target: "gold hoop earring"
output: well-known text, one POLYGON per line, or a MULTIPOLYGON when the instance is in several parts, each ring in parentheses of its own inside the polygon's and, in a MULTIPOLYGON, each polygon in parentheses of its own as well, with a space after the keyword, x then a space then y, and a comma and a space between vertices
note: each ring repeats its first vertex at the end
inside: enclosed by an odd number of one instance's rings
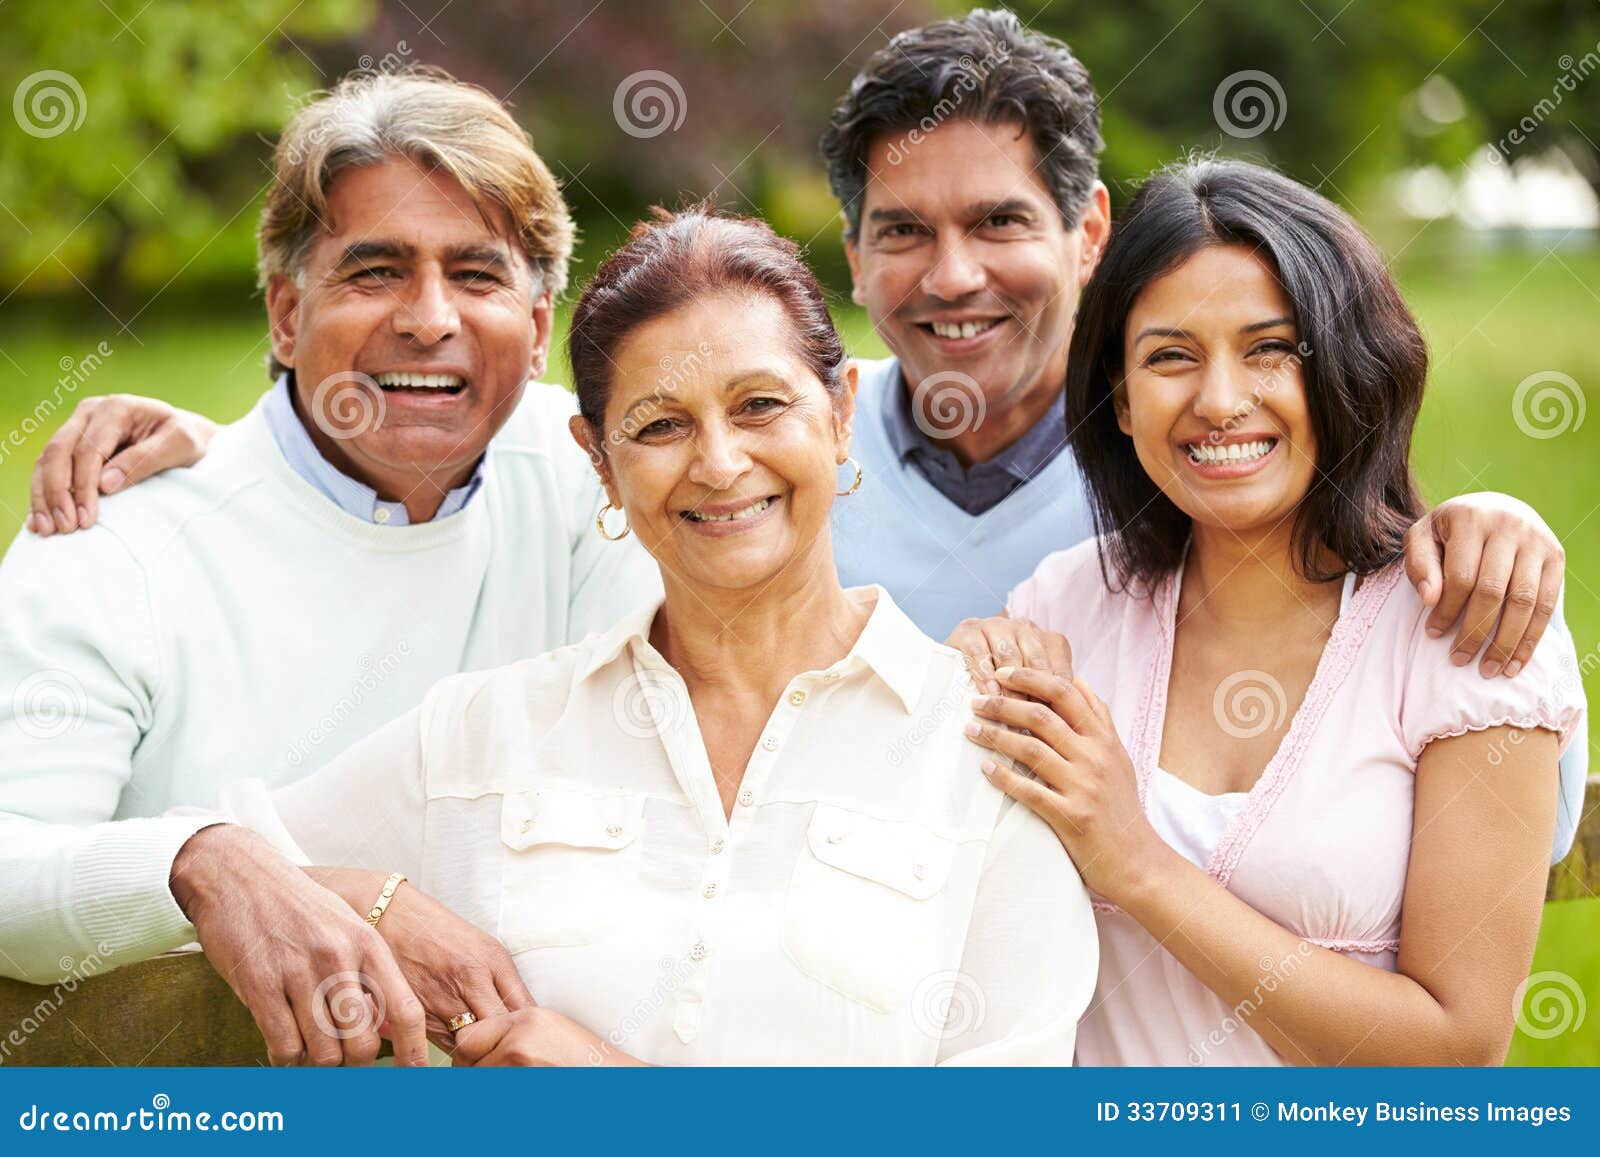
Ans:
POLYGON ((606 516, 609 511, 619 509, 608 502, 600 510, 597 517, 596 523, 599 534, 608 541, 619 541, 627 537, 631 532, 631 526, 625 525, 624 529, 620 534, 614 535, 608 533, 606 525, 606 516))
POLYGON ((836 492, 836 496, 842 497, 852 495, 861 487, 864 477, 864 472, 860 463, 852 456, 847 456, 846 461, 855 465, 854 479, 848 490, 836 492))

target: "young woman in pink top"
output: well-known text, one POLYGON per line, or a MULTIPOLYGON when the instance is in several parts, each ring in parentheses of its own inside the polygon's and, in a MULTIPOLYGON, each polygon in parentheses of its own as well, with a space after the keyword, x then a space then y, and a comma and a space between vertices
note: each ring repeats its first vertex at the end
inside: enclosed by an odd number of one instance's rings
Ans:
MULTIPOLYGON (((1007 611, 1071 640, 1075 681, 1021 667, 1001 673, 1004 687, 1031 698, 982 698, 969 733, 1000 756, 984 773, 1050 822, 1095 894, 1102 953, 1098 989, 1077 1039, 1080 1064, 1500 1064, 1536 939, 1555 813, 1558 756, 1584 710, 1574 646, 1558 614, 1538 646, 1496 679, 1451 662, 1449 640, 1428 634, 1428 608, 1402 573, 1402 535, 1424 511, 1407 460, 1427 368, 1425 344, 1375 248, 1346 214, 1310 190, 1259 166, 1204 160, 1157 175, 1132 202, 1082 300, 1072 344, 1067 391, 1071 438, 1095 500, 1099 539, 1051 556, 1011 596, 1007 611)), ((1517 574, 1513 583, 1536 591, 1541 576, 1517 574)))

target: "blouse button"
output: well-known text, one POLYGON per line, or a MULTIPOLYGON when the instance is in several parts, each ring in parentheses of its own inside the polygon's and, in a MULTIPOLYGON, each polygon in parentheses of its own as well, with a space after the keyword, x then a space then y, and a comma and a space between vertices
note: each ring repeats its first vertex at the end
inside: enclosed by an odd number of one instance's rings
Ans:
POLYGON ((689 958, 694 961, 699 961, 704 959, 708 952, 708 948, 703 940, 694 943, 689 950, 689 958))
POLYGON ((373 517, 374 522, 381 525, 389 523, 391 515, 389 510, 383 507, 379 507, 374 510, 373 517))
POLYGON ((718 894, 718 884, 714 881, 706 884, 703 890, 703 896, 708 899, 713 898, 718 894))
POLYGON ((746 788, 741 790, 737 798, 739 804, 746 806, 753 804, 754 798, 753 790, 746 788))
POLYGON ((762 747, 768 751, 775 751, 779 745, 779 741, 777 737, 769 734, 762 741, 762 747))
POLYGON ((835 671, 828 671, 823 675, 824 681, 831 682, 836 681, 840 678, 840 674, 835 671))
POLYGON ((915 879, 920 881, 926 878, 926 870, 924 865, 919 863, 913 866, 912 873, 915 879))
POLYGON ((723 853, 725 846, 725 841, 721 838, 716 838, 710 846, 710 853, 714 855, 723 853))
POLYGON ((624 829, 619 825, 613 824, 606 827, 606 835, 613 839, 619 838, 623 833, 624 829))
POLYGON ((523 833, 527 833, 532 830, 533 822, 531 818, 524 818, 520 825, 520 831, 523 833))
POLYGON ((802 690, 795 690, 787 697, 790 704, 797 707, 803 704, 807 698, 806 693, 802 690))

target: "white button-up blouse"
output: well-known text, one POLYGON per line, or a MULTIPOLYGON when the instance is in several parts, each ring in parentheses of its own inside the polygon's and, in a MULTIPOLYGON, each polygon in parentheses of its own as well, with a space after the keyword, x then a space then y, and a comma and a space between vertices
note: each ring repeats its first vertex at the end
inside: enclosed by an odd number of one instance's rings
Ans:
POLYGON ((537 1002, 572 1017, 617 1049, 649 1062, 671 1064, 1070 1064, 1078 1020, 1095 989, 1097 935, 1085 887, 1051 829, 981 776, 982 752, 962 734, 974 689, 958 653, 923 636, 879 587, 849 593, 875 605, 855 647, 832 667, 795 676, 768 720, 727 818, 684 683, 647 640, 657 606, 642 609, 608 633, 512 666, 443 679, 419 706, 303 781, 269 794, 260 784, 235 786, 222 806, 303 862, 396 870, 505 943, 537 1002))

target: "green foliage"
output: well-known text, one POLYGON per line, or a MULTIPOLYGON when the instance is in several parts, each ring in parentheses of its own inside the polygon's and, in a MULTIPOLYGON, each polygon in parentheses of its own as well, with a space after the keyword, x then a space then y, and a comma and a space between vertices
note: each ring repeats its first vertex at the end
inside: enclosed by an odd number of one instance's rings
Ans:
POLYGON ((267 177, 257 136, 274 136, 297 101, 322 81, 297 44, 349 34, 369 22, 373 9, 367 0, 229 0, 228 4, 158 0, 148 6, 87 0, 16 0, 4 7, 5 35, 0 38, 0 91, 10 102, 0 123, 5 158, 0 164, 0 224, 7 241, 0 249, 0 283, 37 292, 59 289, 114 295, 126 280, 156 288, 175 275, 250 269, 257 193, 267 177))

